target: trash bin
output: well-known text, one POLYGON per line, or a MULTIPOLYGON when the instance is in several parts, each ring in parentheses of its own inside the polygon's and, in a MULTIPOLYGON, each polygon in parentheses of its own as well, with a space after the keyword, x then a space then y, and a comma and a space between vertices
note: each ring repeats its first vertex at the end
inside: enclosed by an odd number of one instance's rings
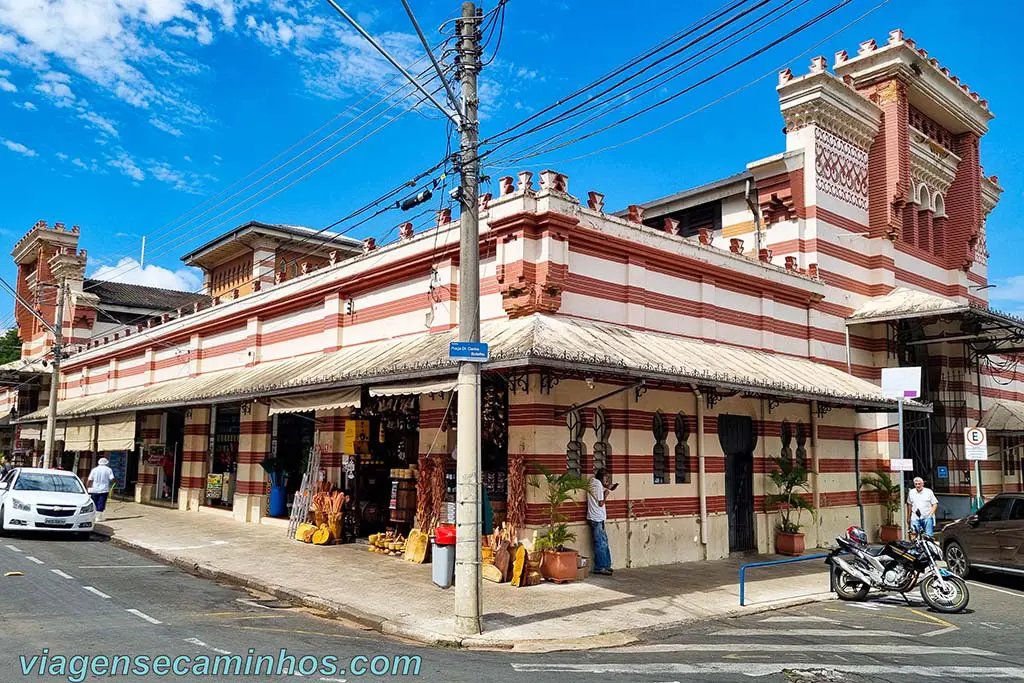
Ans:
POLYGON ((437 528, 432 546, 432 581, 441 588, 448 588, 453 584, 454 578, 455 554, 455 528, 451 526, 442 526, 437 528))

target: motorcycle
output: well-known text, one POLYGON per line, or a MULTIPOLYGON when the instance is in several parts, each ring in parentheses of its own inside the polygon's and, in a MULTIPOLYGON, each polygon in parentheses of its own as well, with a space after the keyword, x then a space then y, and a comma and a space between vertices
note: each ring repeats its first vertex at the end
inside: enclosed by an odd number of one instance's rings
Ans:
POLYGON ((894 541, 882 546, 868 546, 865 532, 858 527, 849 527, 846 537, 837 537, 838 546, 832 550, 825 561, 831 568, 834 589, 840 599, 851 601, 864 601, 871 589, 898 593, 904 595, 920 581, 920 591, 924 602, 937 611, 945 613, 962 612, 970 602, 967 582, 937 564, 942 558, 942 551, 932 538, 919 535, 912 541, 894 541))

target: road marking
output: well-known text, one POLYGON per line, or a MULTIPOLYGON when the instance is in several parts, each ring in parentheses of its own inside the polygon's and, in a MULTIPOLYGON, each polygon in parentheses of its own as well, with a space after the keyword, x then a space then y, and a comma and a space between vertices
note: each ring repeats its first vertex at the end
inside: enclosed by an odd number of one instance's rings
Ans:
POLYGON ((26 559, 30 561, 39 565, 41 565, 45 564, 45 562, 33 556, 26 556, 26 559))
MULTIPOLYGON (((314 635, 318 636, 352 640, 364 637, 364 636, 347 635, 335 633, 311 631, 298 629, 273 628, 246 626, 234 626, 241 630, 250 630, 264 632, 292 634, 314 635)), ((231 627, 231 624, 225 624, 224 627, 231 627)))
POLYGON ((320 677, 318 681, 325 683, 346 683, 346 679, 332 678, 320 677))
MULTIPOLYGON (((511 663, 512 668, 518 672, 557 672, 611 674, 740 674, 751 677, 765 677, 779 674, 786 670, 805 671, 810 668, 807 662, 766 663, 748 662, 707 662, 690 664, 674 663, 614 663, 600 664, 596 663, 574 664, 552 663, 511 663)), ((895 666, 887 665, 851 665, 830 663, 827 669, 831 671, 871 676, 906 677, 924 677, 945 679, 962 678, 1005 678, 1024 680, 1024 668, 1013 667, 937 666, 922 667, 918 665, 895 666)))
MULTIPOLYGON (((659 644, 618 647, 595 651, 594 654, 650 654, 684 652, 732 652, 738 647, 735 643, 690 643, 686 644, 659 644)), ((879 646, 875 644, 842 644, 838 643, 822 644, 772 643, 755 645, 756 650, 762 652, 806 652, 874 654, 879 652, 879 646)), ((966 656, 995 657, 998 653, 970 647, 950 647, 911 645, 890 645, 885 647, 885 654, 899 655, 932 654, 957 654, 966 656)))
POLYGON ((51 572, 65 579, 73 579, 74 577, 58 569, 52 569, 51 572))
POLYGON ((841 623, 836 620, 824 617, 814 616, 776 616, 759 620, 760 623, 779 623, 802 622, 841 623))
POLYGON ((847 606, 849 607, 863 609, 874 611, 879 611, 881 608, 877 605, 861 603, 852 603, 847 606))
POLYGON ((92 593, 102 598, 107 599, 111 599, 111 596, 91 586, 83 586, 83 589, 88 592, 92 593))
POLYGON ((936 623, 945 627, 950 627, 955 625, 945 620, 935 616, 915 609, 911 609, 910 611, 915 614, 935 623, 936 623))
POLYGON ((983 588, 994 591, 1013 596, 1020 598, 1024 598, 1024 593, 1002 589, 991 586, 973 581, 967 582, 972 586, 983 588))
POLYGON ((236 601, 243 604, 255 607, 266 609, 273 609, 266 605, 257 602, 252 600, 238 598, 236 601))
POLYGON ((162 568, 167 568, 167 565, 89 565, 87 566, 79 566, 80 569, 139 569, 162 568))
POLYGON ((126 611, 139 617, 147 621, 152 624, 160 624, 164 623, 136 609, 126 609, 126 611))
POLYGON ((893 631, 881 630, 827 629, 799 629, 777 630, 738 628, 729 628, 713 632, 709 635, 718 636, 739 637, 788 635, 797 636, 822 637, 826 638, 835 637, 841 637, 906 638, 915 637, 909 634, 893 631))
POLYGON ((139 546, 149 550, 160 551, 175 551, 201 549, 216 546, 228 544, 228 541, 216 540, 206 544, 189 546, 167 547, 159 547, 141 543, 135 543, 139 546))
POLYGON ((21 553, 22 551, 21 549, 13 545, 8 544, 5 547, 14 552, 21 553))
POLYGON ((940 629, 930 632, 922 634, 925 637, 931 637, 954 631, 959 630, 959 627, 955 626, 952 626, 940 629))
POLYGON ((185 642, 193 644, 203 648, 208 649, 215 652, 226 655, 230 655, 232 653, 226 650, 214 647, 202 641, 197 638, 186 638, 185 642))

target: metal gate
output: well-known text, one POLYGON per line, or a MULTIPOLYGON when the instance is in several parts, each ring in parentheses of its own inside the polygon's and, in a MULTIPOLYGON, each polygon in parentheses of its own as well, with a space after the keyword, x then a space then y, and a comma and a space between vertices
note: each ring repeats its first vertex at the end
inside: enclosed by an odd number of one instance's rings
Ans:
POLYGON ((750 550, 756 548, 754 517, 753 472, 753 454, 757 440, 752 417, 722 414, 718 418, 718 434, 726 460, 726 506, 729 522, 729 546, 730 552, 750 550))

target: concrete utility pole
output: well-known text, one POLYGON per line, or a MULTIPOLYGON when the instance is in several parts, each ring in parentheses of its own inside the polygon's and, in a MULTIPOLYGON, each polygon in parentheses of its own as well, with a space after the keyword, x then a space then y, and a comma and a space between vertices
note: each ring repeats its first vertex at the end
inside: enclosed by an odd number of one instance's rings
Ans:
MULTIPOLYGON (((455 628, 460 635, 474 635, 482 632, 481 603, 481 434, 480 367, 478 363, 462 361, 458 372, 456 533, 455 604, 455 628)), ((477 76, 480 68, 477 28, 480 20, 474 2, 464 2, 458 27, 463 110, 460 129, 461 184, 459 299, 458 341, 480 342, 480 324, 478 195, 479 189, 477 76)))
POLYGON ((57 408, 57 398, 60 382, 60 371, 63 343, 63 319, 67 282, 66 277, 61 277, 60 284, 58 288, 56 312, 54 324, 54 335, 53 356, 48 403, 48 412, 43 459, 39 466, 44 467, 53 464, 57 408))

